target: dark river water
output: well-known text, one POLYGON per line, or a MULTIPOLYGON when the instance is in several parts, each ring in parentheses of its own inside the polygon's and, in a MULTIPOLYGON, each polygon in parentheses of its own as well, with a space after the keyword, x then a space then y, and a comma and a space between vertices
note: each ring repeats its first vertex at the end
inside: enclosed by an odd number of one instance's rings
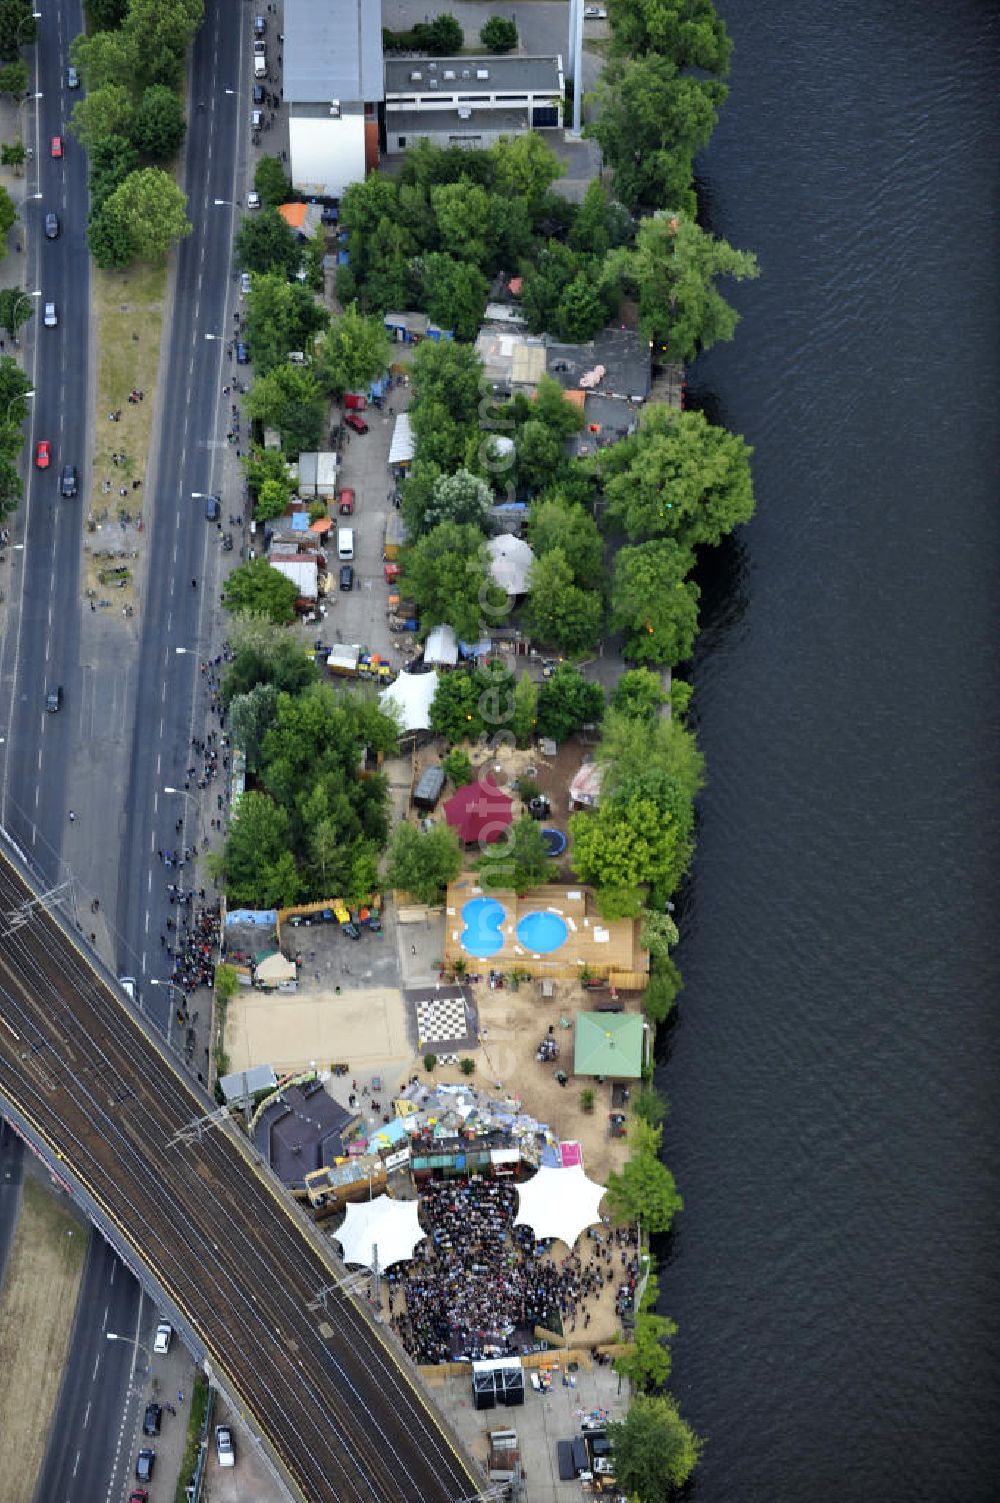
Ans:
POLYGON ((734 291, 744 317, 735 339, 693 369, 691 400, 754 444, 758 517, 704 569, 704 630, 695 667, 697 724, 710 769, 679 957, 687 985, 658 1077, 673 1103, 665 1150, 687 1202, 662 1268, 663 1307, 679 1321, 672 1386, 707 1447, 694 1492, 697 1503, 983 1503, 1000 1498, 1000 816, 1000 317, 1000 7, 984 0, 718 0, 736 43, 731 97, 701 169, 706 223, 761 259, 762 279, 734 291))

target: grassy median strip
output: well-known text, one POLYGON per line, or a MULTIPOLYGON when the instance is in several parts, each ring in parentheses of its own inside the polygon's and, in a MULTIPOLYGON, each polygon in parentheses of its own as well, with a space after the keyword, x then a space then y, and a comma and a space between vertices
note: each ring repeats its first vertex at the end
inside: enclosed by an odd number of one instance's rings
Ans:
POLYGON ((184 1455, 181 1463, 175 1495, 175 1503, 186 1503, 188 1485, 192 1482, 206 1425, 210 1393, 208 1380, 200 1373, 195 1379, 192 1391, 184 1455))
MULTIPOLYGON (((134 516, 145 509, 145 480, 152 430, 168 268, 138 264, 124 271, 92 270, 92 293, 97 370, 97 386, 93 467, 90 476, 81 476, 81 488, 89 503, 89 526, 84 588, 106 594, 108 581, 100 578, 101 568, 108 563, 94 555, 107 547, 122 510, 134 516), (130 402, 131 392, 142 392, 142 400, 130 402), (108 420, 111 413, 119 414, 117 422, 108 420), (143 485, 132 488, 137 479, 143 485)), ((133 591, 129 587, 116 601, 132 601, 133 591)), ((130 568, 128 584, 132 584, 135 570, 130 568)))
POLYGON ((72 1328, 89 1234, 63 1198, 29 1175, 24 1182, 21 1207, 0 1302, 0 1471, 4 1503, 29 1503, 33 1496, 62 1376, 72 1328))

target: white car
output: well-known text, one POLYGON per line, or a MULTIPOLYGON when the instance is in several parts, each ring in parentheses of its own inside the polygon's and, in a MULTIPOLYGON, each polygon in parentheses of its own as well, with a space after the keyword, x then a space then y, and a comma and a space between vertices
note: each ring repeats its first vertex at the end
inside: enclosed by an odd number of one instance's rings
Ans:
POLYGON ((218 1463, 221 1468, 232 1468, 235 1464, 235 1455, 233 1446, 231 1430, 226 1426, 216 1426, 215 1433, 218 1463))
POLYGON ((251 273, 243 271, 240 275, 240 289, 242 295, 249 295, 252 289, 251 273))
POLYGON ((607 11, 605 7, 593 5, 589 5, 584 7, 584 19, 601 20, 607 19, 607 11))
POLYGON ((258 192, 251 190, 247 196, 247 207, 249 211, 258 210, 261 206, 261 200, 258 192))
POLYGON ((165 1355, 169 1350, 173 1333, 171 1325, 165 1321, 158 1324, 153 1345, 153 1352, 159 1355, 165 1355))
POLYGON ((57 326, 58 320, 56 306, 54 302, 45 302, 43 312, 43 322, 45 327, 50 328, 57 326))

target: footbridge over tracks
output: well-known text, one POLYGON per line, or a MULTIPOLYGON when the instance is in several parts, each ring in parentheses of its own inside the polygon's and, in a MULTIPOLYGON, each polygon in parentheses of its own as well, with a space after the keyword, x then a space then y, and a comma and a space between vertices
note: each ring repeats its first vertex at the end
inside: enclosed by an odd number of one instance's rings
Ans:
POLYGON ((297 1496, 311 1503, 455 1503, 477 1495, 484 1484, 385 1335, 342 1288, 343 1270, 322 1238, 228 1120, 197 1137, 187 1130, 215 1110, 215 1103, 196 1086, 79 940, 72 923, 45 901, 17 853, 0 844, 0 1108, 81 1204, 182 1332, 194 1353, 238 1409, 297 1496))

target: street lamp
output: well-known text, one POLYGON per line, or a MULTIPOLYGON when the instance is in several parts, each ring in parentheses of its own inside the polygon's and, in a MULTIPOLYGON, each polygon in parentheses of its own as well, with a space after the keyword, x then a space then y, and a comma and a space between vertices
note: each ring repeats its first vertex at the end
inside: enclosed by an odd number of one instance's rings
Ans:
POLYGON ((107 1341, 112 1342, 117 1341, 132 1345, 136 1348, 145 1352, 148 1359, 150 1355, 147 1345, 136 1338, 108 1331, 105 1333, 107 1341))
MULTIPOLYGON (((165 785, 163 790, 166 795, 177 795, 195 804, 196 816, 202 813, 199 801, 190 791, 167 785, 165 785)), ((207 840, 207 833, 205 829, 203 813, 202 815, 201 824, 203 840, 207 840)), ((185 650, 177 648, 177 653, 185 650)))
POLYGON ((36 390, 32 388, 27 391, 11 398, 7 406, 5 413, 5 424, 9 420, 11 409, 16 402, 22 401, 26 401, 36 395, 36 390))

